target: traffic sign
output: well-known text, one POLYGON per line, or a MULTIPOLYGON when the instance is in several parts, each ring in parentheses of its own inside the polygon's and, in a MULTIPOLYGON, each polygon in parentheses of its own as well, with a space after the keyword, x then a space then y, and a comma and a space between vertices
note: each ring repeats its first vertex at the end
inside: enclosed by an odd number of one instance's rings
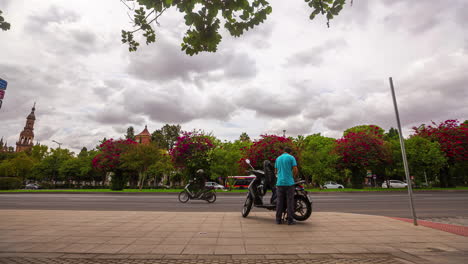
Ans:
POLYGON ((0 78, 0 89, 5 90, 6 90, 7 86, 7 81, 4 80, 0 78))

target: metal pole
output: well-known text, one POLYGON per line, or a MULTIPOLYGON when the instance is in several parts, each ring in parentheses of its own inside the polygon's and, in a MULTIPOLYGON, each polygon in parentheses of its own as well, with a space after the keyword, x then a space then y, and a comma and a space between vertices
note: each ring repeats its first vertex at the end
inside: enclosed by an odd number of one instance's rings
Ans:
POLYGON ((409 170, 407 161, 405 148, 400 121, 397 103, 395 94, 394 89, 392 77, 389 77, 390 86, 392 94, 393 101, 396 117, 398 127, 400 143, 401 145, 402 155, 404 166, 406 176, 406 180, 408 184, 408 193, 410 202, 410 206, 412 213, 414 225, 418 226, 417 221, 416 214, 413 202, 412 193, 412 183, 410 179, 409 170))

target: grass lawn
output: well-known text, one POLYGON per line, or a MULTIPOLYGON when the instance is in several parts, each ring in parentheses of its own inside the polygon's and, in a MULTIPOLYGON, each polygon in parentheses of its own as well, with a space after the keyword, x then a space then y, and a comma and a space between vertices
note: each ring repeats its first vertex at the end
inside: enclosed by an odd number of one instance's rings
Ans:
MULTIPOLYGON (((122 191, 114 191, 107 189, 49 189, 29 190, 19 189, 17 190, 0 190, 0 193, 29 193, 52 192, 98 192, 121 193, 177 193, 183 190, 181 189, 141 189, 143 190, 135 189, 125 189, 122 191)), ((312 192, 374 192, 378 192, 385 191, 383 192, 394 191, 405 191, 407 188, 369 188, 359 189, 345 188, 343 189, 307 189, 307 191, 312 192)), ((415 191, 425 191, 442 190, 440 191, 449 190, 468 190, 468 187, 458 187, 454 188, 430 188, 412 189, 415 191)), ((225 191, 217 190, 217 192, 226 193, 243 193, 248 191, 244 189, 240 190, 225 191)))

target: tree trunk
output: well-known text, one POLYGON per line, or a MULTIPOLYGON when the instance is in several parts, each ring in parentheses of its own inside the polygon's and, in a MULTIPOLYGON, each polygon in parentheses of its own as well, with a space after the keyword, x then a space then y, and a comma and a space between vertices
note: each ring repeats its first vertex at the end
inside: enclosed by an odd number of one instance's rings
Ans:
POLYGON ((357 189, 363 189, 363 176, 362 171, 360 168, 354 167, 350 169, 352 173, 351 178, 352 188, 357 189))
POLYGON ((121 170, 116 170, 114 173, 113 177, 112 175, 111 186, 111 190, 119 191, 123 190, 125 186, 126 180, 121 170))

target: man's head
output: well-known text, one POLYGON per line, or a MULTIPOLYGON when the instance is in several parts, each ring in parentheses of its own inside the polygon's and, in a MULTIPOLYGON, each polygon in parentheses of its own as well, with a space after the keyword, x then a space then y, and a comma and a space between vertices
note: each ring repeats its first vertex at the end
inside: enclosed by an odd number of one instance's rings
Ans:
POLYGON ((288 153, 289 154, 293 153, 292 152, 292 149, 291 148, 286 146, 285 148, 284 146, 284 152, 288 153))

